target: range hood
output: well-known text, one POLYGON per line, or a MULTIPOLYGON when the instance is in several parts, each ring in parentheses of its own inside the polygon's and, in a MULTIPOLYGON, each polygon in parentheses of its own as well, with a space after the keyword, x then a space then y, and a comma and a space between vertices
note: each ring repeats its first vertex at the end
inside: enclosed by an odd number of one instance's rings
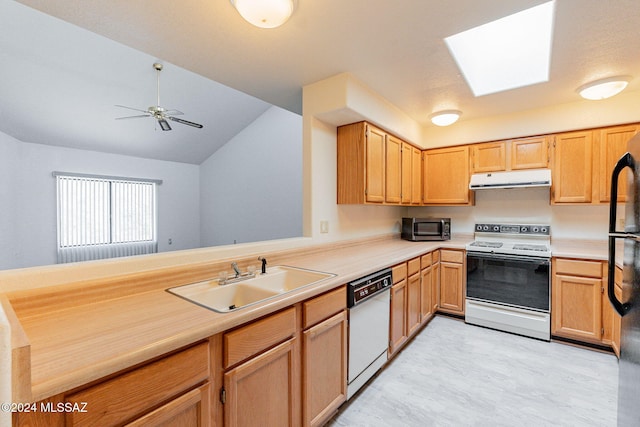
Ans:
POLYGON ((472 175, 469 186, 473 190, 488 189, 511 188, 540 187, 551 187, 551 169, 532 169, 530 170, 524 170, 500 172, 495 172, 476 174, 472 175))

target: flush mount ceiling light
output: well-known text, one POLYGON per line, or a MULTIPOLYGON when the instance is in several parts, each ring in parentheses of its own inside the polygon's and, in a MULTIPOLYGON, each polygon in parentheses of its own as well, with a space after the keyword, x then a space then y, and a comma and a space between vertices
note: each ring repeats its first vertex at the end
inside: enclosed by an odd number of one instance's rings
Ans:
POLYGON ((231 4, 236 8, 241 16, 247 21, 255 26, 262 28, 275 28, 285 23, 292 14, 295 8, 295 0, 230 0, 231 4))
POLYGON ((554 0, 445 38, 445 42, 475 96, 479 96, 548 81, 553 28, 554 0))
POLYGON ((432 114, 430 117, 432 123, 438 126, 447 126, 452 124, 456 122, 460 116, 461 112, 457 110, 444 110, 432 114))
POLYGON ((627 85, 631 78, 628 76, 620 76, 616 77, 612 77, 594 81, 581 86, 576 91, 584 98, 590 100, 599 100, 608 98, 616 95, 626 88, 627 85))

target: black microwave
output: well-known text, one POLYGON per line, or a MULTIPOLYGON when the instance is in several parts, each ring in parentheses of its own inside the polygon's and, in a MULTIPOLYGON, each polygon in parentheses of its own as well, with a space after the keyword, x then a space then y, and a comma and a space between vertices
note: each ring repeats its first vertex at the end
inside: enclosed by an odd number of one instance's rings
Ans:
POLYGON ((450 218, 403 218, 401 235, 402 239, 413 241, 425 241, 450 240, 451 236, 451 222, 450 218))

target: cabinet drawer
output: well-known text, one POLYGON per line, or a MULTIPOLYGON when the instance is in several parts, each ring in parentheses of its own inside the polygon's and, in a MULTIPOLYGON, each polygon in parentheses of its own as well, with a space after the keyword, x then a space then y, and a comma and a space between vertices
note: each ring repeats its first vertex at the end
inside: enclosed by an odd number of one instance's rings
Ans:
POLYGON ((407 275, 407 263, 403 263, 398 265, 397 265, 392 268, 392 276, 393 284, 395 284, 401 281, 402 280, 406 279, 407 275))
POLYGON ((420 263, 421 261, 419 257, 408 261, 407 264, 407 275, 410 276, 419 273, 420 269, 420 263))
POLYGON ((131 420, 147 410, 170 399, 207 380, 209 376, 209 350, 208 343, 202 343, 195 346, 89 388, 67 396, 65 400, 71 403, 87 402, 88 412, 74 412, 66 414, 69 424, 75 426, 105 426, 120 425, 131 420))
POLYGON ((441 261, 445 262, 462 263, 463 263, 464 257, 464 253, 463 251, 451 250, 441 249, 440 251, 440 255, 441 261))
POLYGON ((427 253, 429 254, 426 254, 421 257, 421 269, 424 269, 430 266, 433 262, 433 257, 432 253, 427 253))
POLYGON ((303 328, 305 329, 314 325, 325 319, 326 319, 346 308, 346 287, 343 286, 335 290, 328 292, 303 303, 303 328))
POLYGON ((432 261, 434 264, 440 262, 440 250, 437 250, 432 252, 433 257, 433 261, 432 261))
POLYGON ((224 334, 223 338, 224 352, 224 365, 225 369, 259 353, 287 339, 296 333, 296 316, 294 308, 290 308, 232 331, 224 334))
POLYGON ((602 278, 602 263, 599 261, 579 260, 571 259, 555 258, 555 274, 564 274, 568 275, 598 278, 602 278))

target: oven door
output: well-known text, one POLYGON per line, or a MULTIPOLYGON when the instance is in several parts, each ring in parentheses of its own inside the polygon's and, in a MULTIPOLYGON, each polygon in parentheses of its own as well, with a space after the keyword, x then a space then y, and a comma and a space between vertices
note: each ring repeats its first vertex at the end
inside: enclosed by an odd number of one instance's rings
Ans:
POLYGON ((476 300, 546 313, 550 313, 550 259, 521 256, 497 254, 467 252, 467 299, 476 300))

